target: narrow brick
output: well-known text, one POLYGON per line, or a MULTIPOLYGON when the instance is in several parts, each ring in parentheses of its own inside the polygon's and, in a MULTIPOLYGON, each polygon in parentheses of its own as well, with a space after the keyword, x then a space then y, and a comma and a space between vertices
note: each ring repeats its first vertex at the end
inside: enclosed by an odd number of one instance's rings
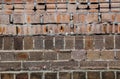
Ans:
POLYGON ((57 53, 55 52, 44 52, 44 60, 56 60, 57 58, 57 53))
POLYGON ((88 79, 100 79, 100 73, 98 72, 87 72, 88 79))
POLYGON ((94 69, 92 70, 97 69, 106 69, 107 67, 107 62, 103 61, 81 61, 80 64, 80 68, 83 69, 94 69))
POLYGON ((93 49, 93 37, 91 36, 86 36, 85 39, 85 49, 93 49))
POLYGON ((13 76, 13 74, 1 74, 1 79, 14 79, 13 76))
POLYGON ((62 79, 71 79, 71 73, 65 72, 60 72, 59 74, 59 78, 62 79))
POLYGON ((24 37, 24 49, 28 50, 29 49, 33 49, 33 38, 31 36, 28 36, 24 37))
POLYGON ((114 40, 113 36, 105 36, 105 48, 108 49, 113 49, 114 47, 114 40))
POLYGON ((21 73, 16 75, 16 79, 28 79, 28 74, 26 73, 21 73))
POLYGON ((30 76, 31 79, 42 79, 42 73, 31 73, 30 76))
POLYGON ((119 35, 117 36, 116 34, 115 39, 115 47, 116 49, 120 49, 120 40, 119 42, 120 36, 119 35))
POLYGON ((13 45, 13 37, 4 37, 4 50, 11 50, 13 45))
POLYGON ((71 58, 75 60, 85 60, 86 58, 86 51, 82 50, 77 50, 79 51, 72 51, 71 54, 71 58))
POLYGON ((29 60, 34 61, 42 60, 43 58, 43 52, 29 52, 30 57, 29 60))
POLYGON ((45 79, 57 79, 57 73, 46 73, 45 75, 45 79))
POLYGON ((15 37, 14 40, 14 49, 17 50, 22 50, 23 48, 23 37, 15 37))
POLYGON ((71 37, 67 36, 69 37, 65 37, 65 49, 73 49, 74 45, 74 36, 69 36, 71 37))
POLYGON ((47 36, 45 38, 45 49, 53 49, 53 37, 47 36))
POLYGON ((57 58, 60 60, 70 60, 71 58, 71 51, 60 51, 60 53, 58 53, 59 57, 57 58))
POLYGON ((36 36, 34 37, 35 43, 35 49, 43 49, 43 43, 44 37, 40 36, 36 36))
POLYGON ((63 49, 64 47, 64 37, 62 36, 58 36, 56 37, 55 38, 55 49, 63 49))
POLYGON ((102 78, 105 79, 115 79, 115 75, 114 72, 103 72, 102 74, 102 78))
POLYGON ((86 79, 86 77, 85 72, 73 72, 73 79, 86 79))
POLYGON ((83 41, 84 38, 81 36, 80 37, 76 36, 75 39, 75 49, 83 49, 84 46, 83 41))
POLYGON ((104 37, 100 35, 98 36, 94 36, 95 49, 103 49, 104 45, 103 38, 104 37))

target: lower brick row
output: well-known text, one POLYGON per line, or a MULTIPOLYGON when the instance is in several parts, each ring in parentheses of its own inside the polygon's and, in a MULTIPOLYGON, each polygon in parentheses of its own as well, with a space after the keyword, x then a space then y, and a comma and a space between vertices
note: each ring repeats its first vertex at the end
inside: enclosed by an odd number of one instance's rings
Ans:
POLYGON ((67 72, 61 71, 63 72, 35 72, 27 73, 29 72, 25 73, 13 73, 15 74, 11 73, 2 73, 1 75, 1 79, 120 79, 120 71, 81 71, 83 72, 79 71, 75 71, 71 72, 73 71, 67 72))
POLYGON ((109 69, 119 70, 120 68, 120 61, 82 61, 78 62, 80 61, 76 61, 70 60, 72 61, 40 61, 42 62, 37 61, 33 62, 35 61, 24 62, 26 61, 18 62, 0 62, 0 71, 43 71, 50 70, 54 71, 67 70, 83 70, 81 69, 85 70, 89 69, 92 70, 96 70, 96 69, 100 70, 104 69, 105 70, 111 70, 109 69))

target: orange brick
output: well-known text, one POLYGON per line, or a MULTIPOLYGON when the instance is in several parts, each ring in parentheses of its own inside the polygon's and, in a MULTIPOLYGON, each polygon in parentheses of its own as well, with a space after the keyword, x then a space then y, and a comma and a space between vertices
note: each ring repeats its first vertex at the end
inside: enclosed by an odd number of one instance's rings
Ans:
POLYGON ((57 1, 55 0, 48 0, 45 2, 50 3, 55 3, 57 1))
POLYGON ((82 23, 84 23, 86 19, 86 14, 79 14, 79 21, 82 23))
POLYGON ((86 21, 87 23, 96 22, 98 21, 98 15, 93 13, 91 14, 87 14, 86 17, 86 21))
POLYGON ((57 4, 57 9, 66 9, 67 7, 67 5, 65 4, 57 4))
POLYGON ((47 9, 55 9, 56 7, 56 5, 54 4, 47 4, 47 9))

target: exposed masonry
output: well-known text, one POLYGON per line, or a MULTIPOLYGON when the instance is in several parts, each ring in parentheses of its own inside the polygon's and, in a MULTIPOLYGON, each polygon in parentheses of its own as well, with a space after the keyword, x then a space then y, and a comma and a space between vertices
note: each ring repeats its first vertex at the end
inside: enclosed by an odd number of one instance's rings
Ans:
POLYGON ((0 79, 120 79, 120 21, 120 0, 0 0, 0 79))

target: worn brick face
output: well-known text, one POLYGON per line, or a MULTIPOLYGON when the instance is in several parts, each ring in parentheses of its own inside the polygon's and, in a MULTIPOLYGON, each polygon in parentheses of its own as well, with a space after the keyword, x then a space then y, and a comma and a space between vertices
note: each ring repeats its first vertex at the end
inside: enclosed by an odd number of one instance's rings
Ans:
POLYGON ((13 37, 4 37, 4 50, 11 50, 13 47, 13 37))
POLYGON ((42 79, 42 73, 31 73, 30 78, 33 79, 42 79))
POLYGON ((88 79, 100 79, 100 73, 98 72, 90 72, 86 73, 88 74, 88 79))
POLYGON ((102 75, 103 79, 115 79, 115 77, 114 72, 103 72, 102 75))
POLYGON ((60 79, 71 79, 71 74, 69 73, 64 72, 60 72, 59 77, 60 75, 60 79))
POLYGON ((25 37, 24 40, 24 49, 28 49, 26 50, 30 49, 33 49, 33 38, 29 36, 27 37, 25 37))
POLYGON ((1 74, 1 79, 13 79, 13 77, 14 79, 13 74, 1 74))
POLYGON ((73 72, 73 79, 86 79, 85 72, 73 72))
POLYGON ((57 74, 55 73, 46 73, 45 75, 45 79, 57 79, 57 74))

